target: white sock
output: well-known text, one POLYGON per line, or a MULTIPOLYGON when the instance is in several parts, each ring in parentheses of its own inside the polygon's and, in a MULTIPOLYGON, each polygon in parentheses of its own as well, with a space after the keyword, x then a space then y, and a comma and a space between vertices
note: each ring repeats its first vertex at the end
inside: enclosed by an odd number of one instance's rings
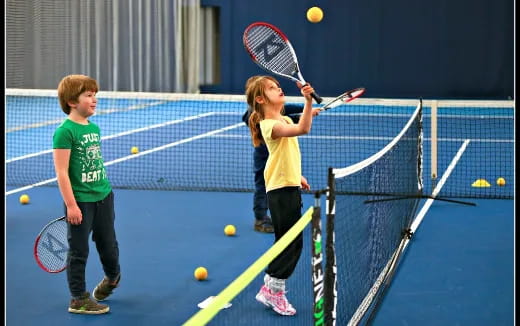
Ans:
POLYGON ((265 286, 269 287, 269 283, 270 277, 268 274, 265 274, 264 277, 264 282, 265 286))
POLYGON ((267 274, 264 277, 264 282, 267 287, 274 293, 277 293, 281 291, 285 291, 285 279, 278 279, 267 274))

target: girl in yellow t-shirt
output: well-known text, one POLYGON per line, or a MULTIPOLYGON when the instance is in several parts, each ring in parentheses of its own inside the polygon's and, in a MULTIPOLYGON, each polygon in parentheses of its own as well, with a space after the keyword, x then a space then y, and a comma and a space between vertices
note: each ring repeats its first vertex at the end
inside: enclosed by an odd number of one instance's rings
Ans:
MULTIPOLYGON (((310 94, 314 91, 311 86, 298 84, 305 99, 304 109, 298 124, 294 124, 289 117, 283 116, 285 100, 284 94, 277 80, 269 76, 255 76, 248 79, 246 93, 247 103, 253 110, 249 120, 249 126, 254 146, 258 146, 264 142, 267 146, 269 154, 264 173, 268 203, 274 228, 275 242, 281 238, 301 217, 302 202, 300 188, 309 190, 310 186, 301 173, 301 157, 297 136, 306 134, 310 131, 312 123, 312 98, 310 94)), ((285 281, 293 272, 300 257, 303 246, 303 239, 301 233, 283 252, 268 265, 264 279, 264 284, 255 298, 281 315, 293 315, 297 312, 288 301, 285 295, 285 281)))

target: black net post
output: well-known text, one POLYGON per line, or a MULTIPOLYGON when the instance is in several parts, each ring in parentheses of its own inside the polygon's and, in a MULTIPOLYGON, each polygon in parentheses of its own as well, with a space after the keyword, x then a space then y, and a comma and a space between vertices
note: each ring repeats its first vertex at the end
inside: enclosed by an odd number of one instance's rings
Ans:
POLYGON ((313 212, 311 224, 312 230, 312 237, 311 241, 312 253, 312 274, 314 298, 313 325, 318 326, 325 326, 325 310, 324 284, 323 259, 321 221, 321 213, 320 202, 321 192, 317 191, 315 194, 315 204, 313 208, 313 212))
POLYGON ((335 325, 336 315, 337 292, 336 287, 336 261, 334 244, 335 240, 334 229, 335 207, 335 185, 333 169, 329 167, 328 172, 327 206, 326 208, 327 212, 326 237, 326 254, 325 277, 325 287, 324 291, 326 300, 325 301, 325 309, 326 313, 325 317, 327 326, 331 326, 335 325))

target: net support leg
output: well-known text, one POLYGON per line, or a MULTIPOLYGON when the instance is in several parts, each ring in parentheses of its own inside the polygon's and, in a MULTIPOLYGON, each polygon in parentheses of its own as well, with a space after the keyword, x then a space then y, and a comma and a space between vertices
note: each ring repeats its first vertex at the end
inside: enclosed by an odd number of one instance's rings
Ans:
POLYGON ((321 220, 320 197, 320 192, 316 192, 315 197, 315 204, 311 222, 312 232, 311 246, 312 250, 312 275, 314 298, 313 325, 318 325, 325 326, 325 307, 324 286, 323 257, 322 243, 321 220))

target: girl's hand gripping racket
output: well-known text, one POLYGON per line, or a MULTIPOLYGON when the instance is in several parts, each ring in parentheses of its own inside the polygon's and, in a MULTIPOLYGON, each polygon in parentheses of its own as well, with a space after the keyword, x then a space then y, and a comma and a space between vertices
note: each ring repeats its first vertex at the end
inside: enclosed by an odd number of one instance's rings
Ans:
MULTIPOLYGON (((295 82, 299 82, 303 85, 306 84, 299 67, 296 54, 291 44, 286 36, 276 27, 270 24, 263 22, 257 22, 248 26, 243 33, 243 44, 254 62, 267 71, 291 80, 295 82)), ((319 105, 322 101, 322 98, 314 92, 311 95, 319 105)))
POLYGON ((351 90, 344 93, 340 95, 324 105, 323 107, 319 108, 319 110, 324 111, 331 109, 338 106, 339 105, 345 103, 347 103, 359 97, 365 92, 365 88, 357 88, 352 90, 351 90))
POLYGON ((36 239, 34 246, 34 256, 38 265, 45 271, 51 273, 59 273, 66 269, 67 263, 68 244, 67 237, 67 224, 66 217, 64 216, 50 222, 41 230, 36 239))

